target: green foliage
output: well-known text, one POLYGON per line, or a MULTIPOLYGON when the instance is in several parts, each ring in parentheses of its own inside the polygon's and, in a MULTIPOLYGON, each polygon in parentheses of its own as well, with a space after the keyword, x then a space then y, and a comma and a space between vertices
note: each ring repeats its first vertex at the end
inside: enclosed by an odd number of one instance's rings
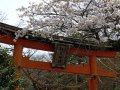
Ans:
POLYGON ((120 88, 116 88, 113 90, 120 90, 120 88))
POLYGON ((7 88, 7 90, 13 90, 16 86, 21 84, 21 79, 15 79, 16 67, 13 66, 13 60, 11 55, 10 55, 8 50, 6 49, 4 49, 0 47, 0 88, 7 88))

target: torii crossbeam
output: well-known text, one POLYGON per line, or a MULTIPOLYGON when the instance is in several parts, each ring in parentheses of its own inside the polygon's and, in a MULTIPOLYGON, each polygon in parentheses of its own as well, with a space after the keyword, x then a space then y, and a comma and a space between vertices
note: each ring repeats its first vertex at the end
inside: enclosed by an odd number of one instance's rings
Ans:
MULTIPOLYGON (((30 59, 22 56, 23 47, 25 47, 35 49, 47 51, 51 51, 54 52, 54 44, 47 43, 24 39, 24 38, 19 39, 15 42, 12 40, 15 38, 10 35, 7 35, 1 31, 4 30, 5 30, 13 33, 16 29, 17 30, 21 28, 14 27, 6 24, 0 23, 0 31, 1 29, 0 36, 0 42, 8 44, 14 45, 14 61, 15 65, 19 65, 20 68, 18 68, 17 73, 17 78, 18 78, 20 73, 20 69, 25 68, 34 69, 45 70, 61 72, 74 73, 79 74, 88 75, 90 76, 89 83, 89 90, 98 90, 97 87, 98 87, 97 80, 97 76, 99 76, 112 77, 112 78, 116 77, 116 72, 114 71, 102 69, 101 67, 97 67, 96 58, 97 57, 105 57, 112 58, 116 56, 116 51, 110 50, 105 51, 103 50, 88 50, 80 48, 73 47, 71 48, 70 49, 68 53, 78 55, 88 56, 89 58, 89 63, 81 66, 79 65, 67 65, 66 68, 63 69, 59 68, 53 68, 51 67, 51 63, 46 62, 34 61, 28 60, 30 59)), ((16 90, 19 90, 19 88, 16 88, 16 90)))

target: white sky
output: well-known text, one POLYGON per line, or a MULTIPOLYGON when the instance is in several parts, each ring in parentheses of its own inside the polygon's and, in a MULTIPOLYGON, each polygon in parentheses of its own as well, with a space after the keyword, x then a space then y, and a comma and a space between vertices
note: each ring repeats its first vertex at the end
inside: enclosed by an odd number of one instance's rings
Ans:
MULTIPOLYGON (((8 19, 3 22, 14 26, 18 25, 19 21, 20 23, 20 18, 18 16, 18 11, 17 13, 16 9, 22 7, 20 6, 25 6, 25 7, 29 5, 29 2, 33 2, 37 3, 42 1, 40 0, 0 0, 0 11, 4 12, 7 16, 6 18, 8 19)), ((40 54, 46 54, 47 57, 48 53, 49 52, 45 52, 40 54)), ((7 47, 7 45, 3 44, 0 43, 0 45, 7 47)), ((39 51, 38 53, 40 53, 39 51)))
POLYGON ((7 16, 7 20, 3 21, 6 23, 12 25, 17 25, 18 24, 20 20, 18 16, 18 11, 17 13, 16 9, 22 6, 28 6, 29 4, 29 2, 37 2, 35 3, 42 1, 40 0, 0 0, 0 11, 4 12, 7 16))

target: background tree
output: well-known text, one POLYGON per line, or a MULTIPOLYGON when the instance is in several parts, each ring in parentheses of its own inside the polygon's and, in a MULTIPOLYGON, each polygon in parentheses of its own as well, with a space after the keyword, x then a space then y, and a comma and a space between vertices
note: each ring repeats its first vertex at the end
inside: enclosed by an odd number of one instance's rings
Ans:
POLYGON ((32 30, 33 34, 45 37, 49 37, 52 35, 56 35, 71 36, 75 34, 79 34, 80 35, 76 35, 81 39, 86 39, 93 40, 90 38, 94 38, 94 40, 101 41, 109 39, 118 39, 119 37, 120 21, 119 23, 120 17, 120 1, 118 0, 111 0, 107 1, 97 0, 53 0, 47 1, 43 0, 44 1, 38 4, 32 3, 31 3, 29 7, 22 7, 18 9, 22 14, 20 14, 20 16, 22 19, 26 18, 27 20, 27 24, 28 24, 25 30, 32 30))
POLYGON ((10 54, 9 50, 4 48, 0 47, 0 87, 2 88, 6 88, 8 90, 12 90, 18 85, 20 85, 22 80, 20 79, 15 79, 16 75, 16 70, 17 66, 16 68, 13 64, 13 58, 10 54))

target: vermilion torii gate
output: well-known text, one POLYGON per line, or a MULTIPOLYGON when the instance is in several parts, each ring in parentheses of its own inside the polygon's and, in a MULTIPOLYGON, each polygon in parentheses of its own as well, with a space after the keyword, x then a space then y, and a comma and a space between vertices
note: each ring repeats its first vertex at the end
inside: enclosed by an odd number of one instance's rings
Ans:
MULTIPOLYGON (((13 31, 20 29, 9 25, 3 24, 0 24, 0 31, 1 29, 0 38, 0 42, 8 44, 14 45, 14 61, 15 65, 17 65, 21 68, 18 68, 17 73, 17 78, 18 78, 20 74, 20 70, 23 68, 35 69, 44 70, 64 72, 70 73, 81 74, 90 76, 89 83, 89 90, 98 90, 97 78, 98 76, 111 77, 113 78, 116 77, 116 73, 117 72, 103 69, 102 68, 97 66, 96 59, 98 57, 114 58, 116 55, 116 51, 105 51, 93 50, 79 49, 74 47, 70 48, 69 52, 67 53, 71 54, 87 56, 89 57, 89 63, 84 65, 66 65, 66 68, 63 69, 59 68, 52 68, 51 63, 38 61, 32 61, 28 59, 30 58, 24 57, 22 55, 23 47, 25 47, 40 50, 49 51, 54 52, 54 44, 50 44, 31 40, 23 39, 19 39, 15 42, 12 40, 15 38, 10 35, 12 34, 6 34, 1 30, 7 30, 11 32, 15 32, 13 31), (77 54, 76 52, 77 50, 77 54)), ((19 90, 19 88, 16 88, 16 90, 19 90)))

